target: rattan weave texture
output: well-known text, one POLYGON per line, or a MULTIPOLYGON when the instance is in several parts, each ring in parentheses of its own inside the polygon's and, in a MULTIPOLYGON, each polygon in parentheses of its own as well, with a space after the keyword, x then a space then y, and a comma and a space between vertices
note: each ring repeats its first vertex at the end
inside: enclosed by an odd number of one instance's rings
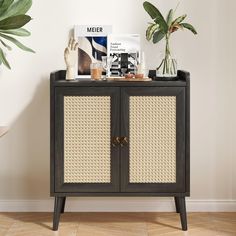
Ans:
POLYGON ((130 174, 129 179, 130 183, 176 183, 176 96, 130 96, 130 118, 129 122, 130 126, 130 163, 129 170, 130 174))
POLYGON ((111 175, 110 170, 111 166, 110 147, 110 132, 111 102, 109 96, 65 96, 64 99, 64 183, 111 183, 111 175))

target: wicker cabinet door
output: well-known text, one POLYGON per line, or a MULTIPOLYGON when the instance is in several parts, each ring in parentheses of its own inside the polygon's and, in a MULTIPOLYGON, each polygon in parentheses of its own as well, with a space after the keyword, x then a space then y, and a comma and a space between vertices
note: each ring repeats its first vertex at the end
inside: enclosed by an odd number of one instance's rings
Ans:
POLYGON ((81 87, 77 88, 56 88, 55 103, 55 165, 55 192, 79 193, 80 192, 115 192, 119 190, 119 147, 113 147, 112 143, 112 139, 119 136, 119 127, 120 123, 119 118, 120 109, 119 102, 120 92, 119 88, 102 88, 81 87))
POLYGON ((122 89, 121 97, 123 98, 122 106, 121 131, 121 135, 125 141, 121 150, 121 163, 122 173, 121 171, 122 184, 121 188, 123 192, 153 192, 164 193, 185 192, 185 88, 177 88, 153 87, 151 88, 126 88, 122 89))

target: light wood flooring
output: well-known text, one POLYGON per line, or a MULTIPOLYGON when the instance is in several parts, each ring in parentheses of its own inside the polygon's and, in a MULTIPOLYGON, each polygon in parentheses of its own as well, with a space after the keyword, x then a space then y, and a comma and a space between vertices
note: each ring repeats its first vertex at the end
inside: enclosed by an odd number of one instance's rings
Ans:
POLYGON ((236 236, 236 213, 188 213, 188 222, 189 230, 186 232, 181 231, 180 226, 179 214, 173 213, 64 213, 61 218, 61 222, 59 227, 59 231, 55 232, 51 231, 52 221, 52 213, 0 213, 0 236, 52 236, 50 235, 65 236, 156 236, 163 235, 184 236, 188 235, 199 236, 218 236, 223 235, 236 236))

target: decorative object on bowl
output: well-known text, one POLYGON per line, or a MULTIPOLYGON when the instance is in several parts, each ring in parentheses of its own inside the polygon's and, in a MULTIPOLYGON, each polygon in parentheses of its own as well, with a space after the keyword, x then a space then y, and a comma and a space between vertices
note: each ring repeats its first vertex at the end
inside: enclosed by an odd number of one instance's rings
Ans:
POLYGON ((26 14, 31 7, 32 5, 32 0, 0 0, 0 44, 1 42, 0 51, 0 64, 3 64, 5 66, 9 69, 11 69, 9 62, 7 60, 3 49, 2 46, 8 50, 9 50, 13 49, 5 42, 5 40, 9 41, 14 44, 21 49, 25 51, 32 52, 34 53, 34 51, 24 45, 16 39, 10 35, 18 36, 22 37, 26 36, 30 36, 30 32, 23 28, 21 28, 33 19, 30 16, 26 14))
POLYGON ((191 24, 182 22, 187 18, 187 14, 174 18, 175 13, 178 5, 175 10, 170 9, 166 18, 165 19, 159 10, 153 5, 149 2, 145 1, 143 4, 145 11, 150 15, 154 22, 150 24, 146 31, 146 37, 148 41, 153 40, 151 41, 155 44, 159 42, 163 39, 165 39, 165 48, 164 57, 161 61, 160 65, 157 68, 157 76, 166 77, 177 77, 177 61, 173 56, 171 52, 170 45, 170 40, 172 33, 173 33, 180 29, 189 29, 192 33, 197 34, 197 32, 191 24))
POLYGON ((125 77, 126 79, 135 78, 135 74, 129 72, 128 74, 125 74, 125 77))
POLYGON ((70 38, 68 45, 64 52, 64 57, 67 69, 66 74, 66 80, 75 80, 75 66, 77 59, 78 44, 74 38, 70 38))
POLYGON ((135 74, 135 78, 137 79, 141 78, 140 79, 144 78, 144 74, 135 74))

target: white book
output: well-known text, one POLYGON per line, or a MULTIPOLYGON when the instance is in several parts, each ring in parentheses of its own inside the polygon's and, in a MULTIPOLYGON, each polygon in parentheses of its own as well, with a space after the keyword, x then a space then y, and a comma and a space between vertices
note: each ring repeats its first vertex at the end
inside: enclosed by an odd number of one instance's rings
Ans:
POLYGON ((107 46, 108 44, 108 50, 107 54, 113 57, 113 61, 111 69, 111 76, 122 76, 127 73, 135 73, 135 71, 140 60, 140 35, 138 34, 112 34, 108 35, 108 41, 107 46))

